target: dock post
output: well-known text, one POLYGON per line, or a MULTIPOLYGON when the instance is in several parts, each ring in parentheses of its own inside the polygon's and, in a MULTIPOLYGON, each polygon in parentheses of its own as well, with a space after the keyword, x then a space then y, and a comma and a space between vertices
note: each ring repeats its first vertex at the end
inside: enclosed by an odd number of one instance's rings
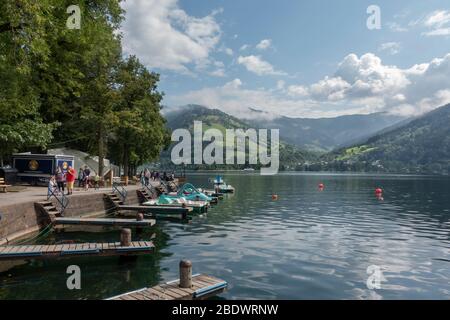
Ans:
MULTIPOLYGON (((136 221, 144 221, 144 214, 140 213, 137 213, 136 217, 136 221)), ((139 236, 143 231, 143 228, 139 227, 136 228, 136 232, 139 236)))
POLYGON ((192 265, 191 261, 187 260, 181 260, 179 266, 180 278, 179 287, 182 288, 191 288, 192 286, 192 265))
POLYGON ((123 228, 121 232, 120 243, 121 246, 126 247, 130 246, 131 244, 131 229, 127 228, 123 228))

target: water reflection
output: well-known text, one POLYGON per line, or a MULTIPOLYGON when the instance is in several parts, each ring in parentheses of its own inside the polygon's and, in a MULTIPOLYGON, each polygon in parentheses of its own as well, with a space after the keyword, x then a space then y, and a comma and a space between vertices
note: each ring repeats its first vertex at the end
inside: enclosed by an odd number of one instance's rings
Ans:
MULTIPOLYGON (((449 235, 450 229, 450 179, 436 177, 332 175, 281 175, 270 177, 241 173, 225 175, 225 180, 236 188, 236 194, 230 195, 203 215, 195 217, 190 225, 160 221, 154 229, 139 235, 146 240, 155 232, 154 242, 157 248, 155 255, 122 262, 117 258, 96 258, 26 263, 0 274, 0 298, 101 298, 176 278, 178 274, 178 261, 183 258, 192 259, 195 272, 204 272, 228 280, 231 289, 222 296, 229 299, 304 299, 308 298, 329 299, 411 299, 425 298, 448 299, 450 295, 449 235), (65 268, 70 264, 79 264, 84 275, 81 292, 69 292, 65 287, 65 268), (380 290, 369 290, 366 286, 368 265, 383 266, 385 279, 380 290), (383 188, 384 201, 378 200, 373 193, 376 187, 383 188), (324 191, 318 190, 318 183, 325 183, 324 191), (274 193, 278 195, 278 201, 271 200, 274 193)), ((58 241, 72 239, 80 241, 117 241, 119 232, 115 230, 103 230, 95 233, 78 231, 55 234, 45 241, 58 241)), ((211 173, 191 177, 193 184, 206 186, 211 173)))

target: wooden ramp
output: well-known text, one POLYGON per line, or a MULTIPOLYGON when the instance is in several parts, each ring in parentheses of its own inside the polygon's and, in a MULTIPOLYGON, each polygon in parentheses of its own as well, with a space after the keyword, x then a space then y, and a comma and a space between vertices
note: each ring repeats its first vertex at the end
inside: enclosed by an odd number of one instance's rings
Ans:
POLYGON ((179 280, 169 282, 150 288, 144 288, 134 291, 126 293, 106 299, 107 300, 197 300, 206 299, 224 292, 227 288, 228 284, 226 281, 207 275, 202 274, 192 275, 192 288, 179 288, 179 280))
POLYGON ((59 225, 82 225, 105 226, 111 226, 134 227, 150 227, 156 224, 154 219, 146 219, 141 221, 129 219, 122 219, 100 218, 76 218, 56 217, 53 221, 54 224, 59 225))
POLYGON ((152 242, 148 241, 136 241, 131 243, 131 245, 126 247, 120 245, 120 242, 112 243, 87 243, 71 244, 49 245, 18 245, 0 246, 0 260, 44 259, 81 256, 103 256, 126 255, 147 254, 153 252, 154 246, 152 242))

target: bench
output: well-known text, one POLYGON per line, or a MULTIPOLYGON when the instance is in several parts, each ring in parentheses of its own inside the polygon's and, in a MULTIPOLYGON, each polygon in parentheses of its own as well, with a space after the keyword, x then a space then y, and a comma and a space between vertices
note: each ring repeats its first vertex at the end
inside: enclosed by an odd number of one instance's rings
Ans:
POLYGON ((2 192, 6 193, 7 192, 7 188, 12 186, 10 185, 5 184, 5 182, 4 178, 0 178, 0 190, 4 190, 2 192))

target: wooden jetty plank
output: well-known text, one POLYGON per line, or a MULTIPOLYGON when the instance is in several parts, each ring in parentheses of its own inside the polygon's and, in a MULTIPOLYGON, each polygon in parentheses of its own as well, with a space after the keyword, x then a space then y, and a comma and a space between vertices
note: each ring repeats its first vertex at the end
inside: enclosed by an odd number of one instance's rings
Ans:
POLYGON ((173 299, 178 299, 182 297, 182 296, 170 290, 165 289, 158 285, 151 288, 162 293, 166 295, 171 297, 173 299))
POLYGON ((146 290, 152 293, 157 296, 161 300, 175 300, 172 297, 152 288, 149 288, 146 290))
POLYGON ((192 276, 192 288, 179 288, 179 280, 172 281, 155 286, 151 288, 145 288, 109 298, 113 300, 172 300, 203 299, 221 293, 226 290, 227 284, 226 282, 220 279, 203 274, 199 274, 192 276))
POLYGON ((150 212, 156 214, 185 214, 190 212, 194 209, 191 207, 182 208, 184 207, 167 206, 150 206, 144 205, 146 206, 134 205, 119 205, 118 208, 120 210, 125 210, 143 212, 150 212))
POLYGON ((207 287, 213 285, 210 283, 202 281, 197 278, 196 278, 192 280, 193 284, 198 286, 201 287, 207 287))
POLYGON ((158 300, 160 299, 159 296, 156 295, 147 290, 143 290, 145 291, 142 291, 142 295, 144 296, 146 300, 158 300))
POLYGON ((223 280, 217 280, 213 279, 206 275, 202 275, 204 274, 200 275, 195 279, 197 279, 203 282, 208 283, 211 285, 214 285, 221 282, 223 280))
POLYGON ((147 219, 140 221, 128 219, 122 219, 100 218, 76 218, 56 217, 54 220, 54 224, 59 225, 86 225, 109 226, 131 226, 150 227, 152 226, 157 222, 153 219, 147 219))
POLYGON ((195 291, 195 289, 191 288, 180 288, 178 284, 179 283, 175 284, 164 284, 173 289, 174 288, 179 290, 183 292, 188 295, 192 295, 195 291))
POLYGON ((66 256, 101 255, 99 256, 124 255, 133 255, 153 252, 154 246, 152 242, 142 241, 135 241, 128 247, 121 247, 119 242, 107 243, 80 243, 51 245, 28 245, 2 246, 0 253, 0 260, 5 260, 35 258, 48 258, 66 256))
POLYGON ((10 247, 6 247, 3 251, 2 253, 6 254, 7 253, 12 250, 12 246, 8 246, 10 247))
POLYGON ((169 292, 176 294, 178 298, 176 299, 181 299, 186 296, 187 293, 174 286, 170 286, 163 284, 159 286, 169 292))

